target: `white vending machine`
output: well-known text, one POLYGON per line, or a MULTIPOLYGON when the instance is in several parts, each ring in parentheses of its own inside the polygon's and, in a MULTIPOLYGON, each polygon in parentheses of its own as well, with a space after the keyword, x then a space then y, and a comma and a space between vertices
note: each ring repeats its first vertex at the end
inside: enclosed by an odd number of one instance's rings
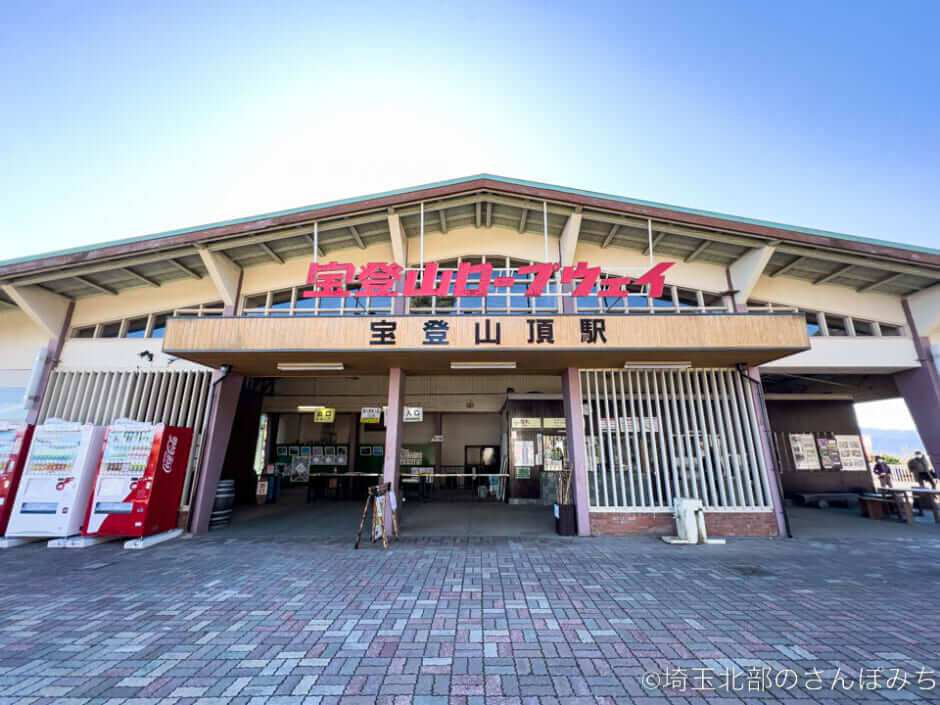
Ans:
POLYGON ((68 537, 78 534, 84 519, 101 453, 105 427, 50 419, 35 429, 5 535, 15 537, 68 537))

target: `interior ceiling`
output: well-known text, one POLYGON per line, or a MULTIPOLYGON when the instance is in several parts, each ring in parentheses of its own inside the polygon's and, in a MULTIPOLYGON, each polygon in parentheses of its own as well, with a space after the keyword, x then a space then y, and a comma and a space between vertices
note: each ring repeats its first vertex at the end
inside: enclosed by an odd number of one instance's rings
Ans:
MULTIPOLYGON (((36 284, 71 299, 101 294, 113 294, 129 288, 144 286, 157 287, 169 281, 206 276, 201 257, 192 245, 146 255, 135 255, 95 265, 81 265, 12 279, 9 283, 36 284)), ((930 268, 898 265, 888 260, 840 256, 837 252, 786 245, 779 247, 764 270, 770 277, 787 276, 806 281, 839 285, 860 291, 873 290, 904 296, 940 282, 940 269, 934 274, 930 268)), ((486 191, 468 194, 461 194, 425 203, 424 231, 428 235, 466 226, 511 228, 521 233, 543 233, 542 201, 486 191)), ((764 240, 653 221, 654 252, 684 261, 698 261, 727 266, 751 249, 768 243, 764 240)), ((234 236, 207 243, 210 250, 224 254, 241 267, 312 256, 313 226, 309 224, 234 236)), ((365 247, 390 240, 386 209, 318 222, 320 256, 340 248, 365 247)), ((599 210, 583 209, 580 240, 607 248, 612 246, 646 253, 648 245, 647 221, 599 210)), ((561 203, 549 203, 548 235, 558 238, 575 207, 561 203)), ((411 204, 395 209, 408 239, 417 238, 420 230, 419 204, 411 204)), ((7 297, 0 294, 0 307, 12 305, 7 297)))
POLYGON ((871 375, 849 374, 808 374, 804 375, 761 373, 761 381, 765 394, 789 394, 848 395, 852 397, 854 402, 873 401, 900 397, 891 375, 879 374, 871 375))

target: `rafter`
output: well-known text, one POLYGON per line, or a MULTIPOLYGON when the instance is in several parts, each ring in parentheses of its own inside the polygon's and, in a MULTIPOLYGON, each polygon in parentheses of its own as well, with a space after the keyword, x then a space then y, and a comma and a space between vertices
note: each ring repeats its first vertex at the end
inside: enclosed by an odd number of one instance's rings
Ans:
POLYGON ((116 295, 118 291, 97 283, 83 276, 76 275, 71 278, 73 278, 81 283, 102 293, 112 295, 116 295))
POLYGON ((445 208, 441 208, 437 211, 438 215, 440 224, 440 229, 442 233, 447 233, 447 224, 446 219, 445 208))
POLYGON ((618 232, 620 228, 620 225, 615 224, 611 226, 611 227, 607 235, 601 245, 602 249, 606 248, 612 243, 618 232))
POLYGON ((492 216, 493 204, 487 201, 486 206, 486 221, 485 223, 487 228, 492 227, 492 216))
POLYGON ((284 264, 284 259, 279 255, 266 243, 258 243, 258 247, 271 259, 280 264, 284 264))
POLYGON ((349 229, 352 236, 357 245, 361 249, 366 249, 366 246, 359 233, 355 226, 350 226, 349 229))
POLYGON ((125 267, 120 270, 146 286, 159 287, 160 283, 135 271, 127 267, 125 267))
POLYGON ((479 229, 481 226, 481 217, 482 206, 480 201, 477 201, 475 205, 475 226, 479 229))
POLYGON ((194 279, 201 279, 201 276, 194 270, 190 268, 173 258, 169 258, 166 262, 179 271, 194 279))
MULTIPOLYGON (((318 245, 317 250, 319 256, 324 256, 326 253, 322 245, 318 245)), ((312 235, 307 234, 305 236, 309 243, 311 247, 314 245, 314 239, 312 235)))
POLYGON ((786 273, 791 269, 796 266, 803 262, 806 258, 801 256, 797 256, 792 260, 788 263, 777 269, 769 275, 772 278, 782 275, 786 273))
POLYGON ((528 215, 528 208, 523 207, 521 210, 521 214, 519 223, 518 228, 519 233, 525 232, 528 215))
POLYGON ((851 264, 850 264, 838 268, 832 272, 813 281, 814 285, 822 284, 830 281, 842 275, 856 266, 851 264))
POLYGON ((713 242, 709 240, 705 240, 700 243, 690 254, 685 257, 685 262, 690 262, 694 260, 700 256, 707 248, 713 242))
MULTIPOLYGON (((666 233, 662 232, 658 232, 653 239, 652 244, 653 248, 660 243, 661 240, 666 237, 666 233)), ((650 245, 648 244, 643 250, 642 254, 647 255, 650 251, 650 245)))
POLYGON ((860 293, 874 289, 894 281, 903 276, 903 273, 895 273, 874 282, 869 283, 857 288, 856 291, 860 293))

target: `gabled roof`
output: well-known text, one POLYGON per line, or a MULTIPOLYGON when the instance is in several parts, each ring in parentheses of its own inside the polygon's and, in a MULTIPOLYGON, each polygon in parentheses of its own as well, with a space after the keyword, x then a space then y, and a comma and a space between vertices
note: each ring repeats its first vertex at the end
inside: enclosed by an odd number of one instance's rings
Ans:
POLYGON ((542 201, 549 202, 549 231, 557 236, 571 212, 583 210, 582 239, 606 246, 646 248, 646 222, 649 218, 657 235, 656 251, 675 256, 727 264, 749 249, 769 243, 778 247, 767 271, 814 281, 823 280, 863 289, 878 286, 892 293, 905 294, 940 282, 940 250, 558 186, 486 174, 477 175, 379 193, 20 258, 0 262, 0 283, 39 284, 66 296, 78 297, 143 285, 155 286, 179 277, 201 277, 205 273, 197 247, 221 251, 242 266, 310 254, 312 223, 318 222, 321 248, 363 246, 389 237, 385 221, 389 208, 400 214, 407 233, 414 235, 418 203, 425 202, 426 217, 437 221, 430 227, 444 230, 465 223, 490 223, 511 224, 521 230, 542 231, 542 201))

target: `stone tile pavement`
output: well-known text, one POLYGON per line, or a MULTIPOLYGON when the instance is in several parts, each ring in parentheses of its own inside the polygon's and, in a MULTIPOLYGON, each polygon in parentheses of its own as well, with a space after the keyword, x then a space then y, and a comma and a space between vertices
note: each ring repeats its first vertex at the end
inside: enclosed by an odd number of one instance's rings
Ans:
POLYGON ((940 670, 940 535, 880 539, 738 539, 725 546, 671 547, 649 538, 450 538, 402 540, 385 552, 373 544, 354 552, 350 539, 309 540, 217 532, 207 537, 182 539, 141 552, 125 551, 116 543, 59 552, 35 545, 0 552, 0 704, 241 705, 408 703, 420 705, 635 703, 647 705, 798 702, 940 702, 940 686, 929 689, 932 670, 940 670))

